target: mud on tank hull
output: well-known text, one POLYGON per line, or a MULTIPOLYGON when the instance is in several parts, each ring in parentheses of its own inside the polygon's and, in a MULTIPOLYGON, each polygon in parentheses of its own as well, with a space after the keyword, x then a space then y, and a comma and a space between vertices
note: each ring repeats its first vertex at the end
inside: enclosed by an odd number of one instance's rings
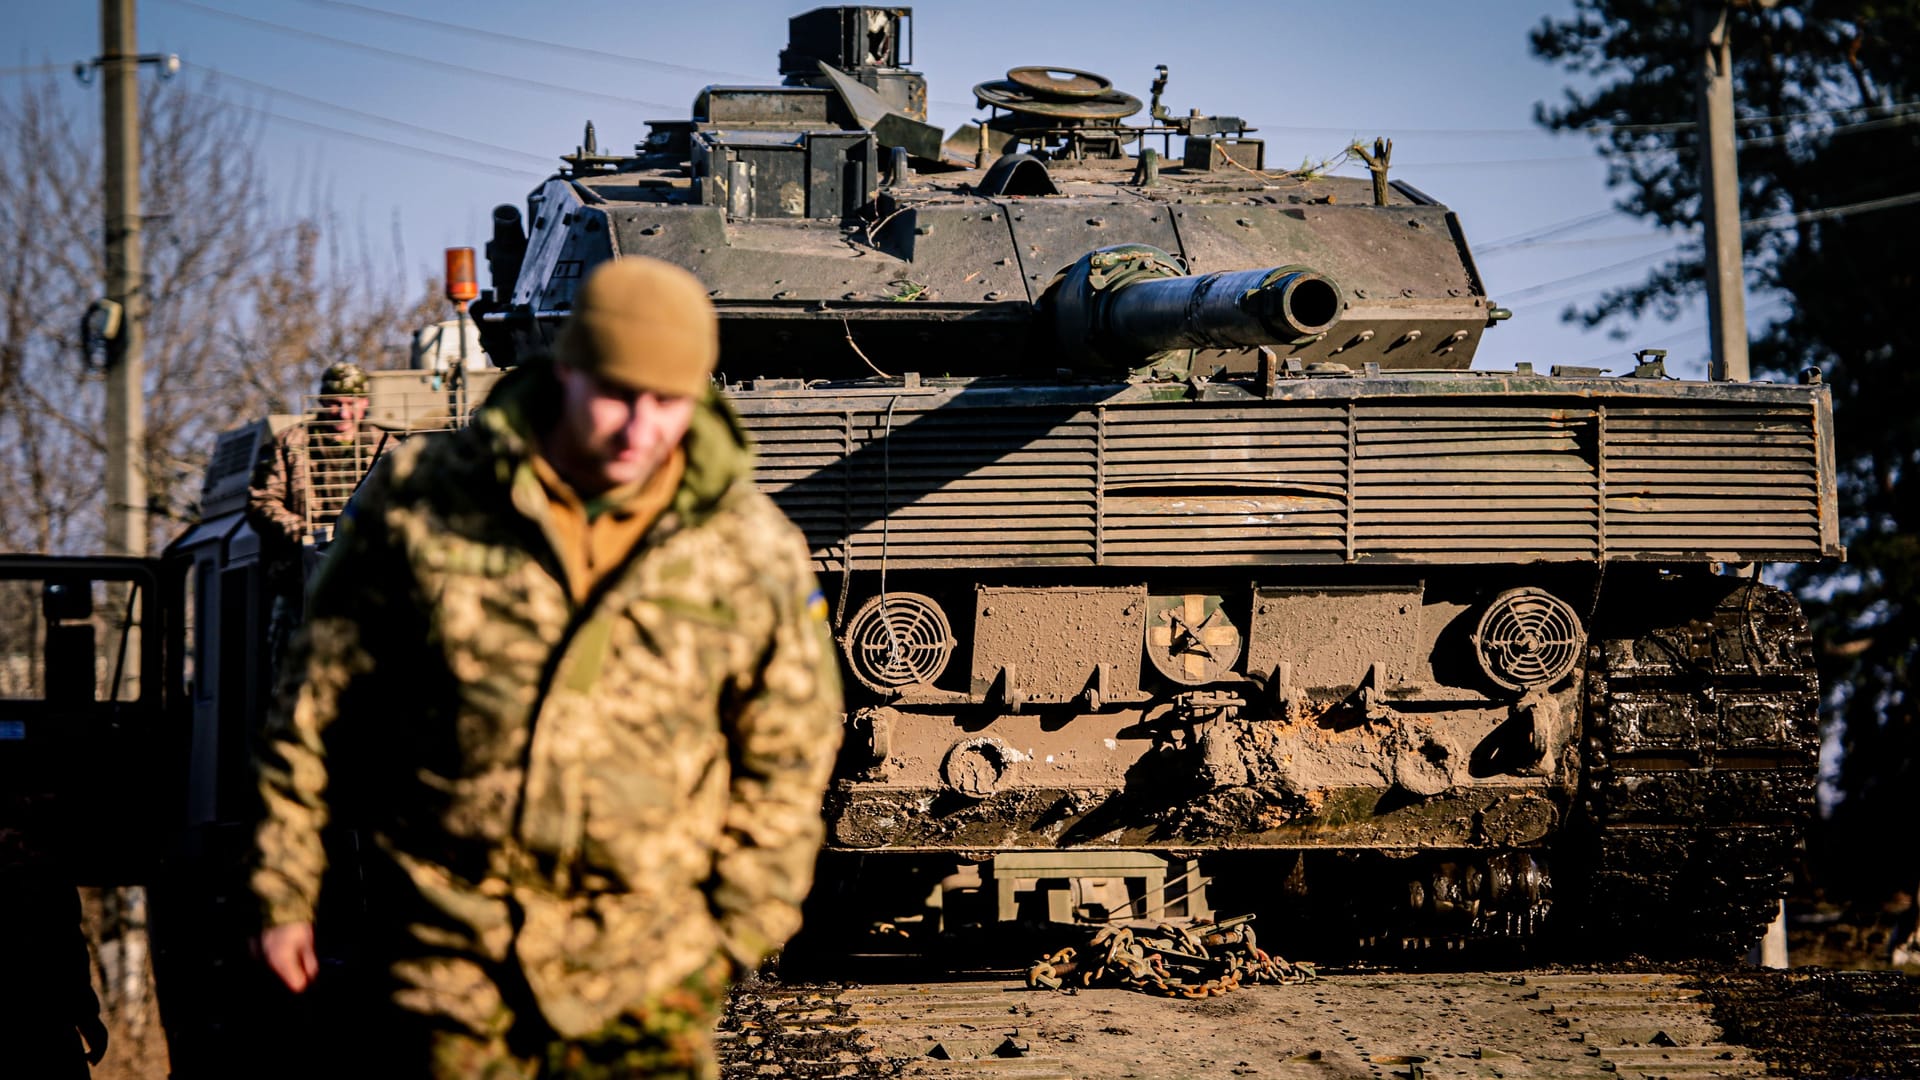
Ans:
MULTIPOLYGON (((811 536, 849 675, 850 738, 827 804, 831 874, 846 877, 831 904, 935 901, 944 922, 1137 916, 1145 882, 1212 874, 1215 897, 1279 904, 1373 941, 1532 937, 1557 927, 1647 952, 1726 955, 1750 945, 1770 915, 1815 784, 1817 690, 1803 620, 1792 596, 1710 564, 1821 556, 1834 544, 1819 477, 1825 422, 1818 388, 1747 387, 1686 395, 1669 382, 1448 375, 1291 380, 1252 394, 1241 388, 1017 386, 743 389, 734 398, 761 451, 760 481, 811 536)), ((1176 914, 1188 890, 1165 886, 1176 914)))

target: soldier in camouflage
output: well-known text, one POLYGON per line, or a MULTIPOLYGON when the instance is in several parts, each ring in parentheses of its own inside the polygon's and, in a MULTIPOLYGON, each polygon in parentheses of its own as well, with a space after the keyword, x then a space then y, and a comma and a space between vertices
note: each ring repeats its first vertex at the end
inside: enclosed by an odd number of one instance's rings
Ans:
POLYGON ((321 379, 316 417, 309 423, 292 425, 269 443, 254 469, 250 483, 247 519, 261 541, 265 585, 273 600, 268 639, 268 653, 277 666, 301 614, 305 580, 305 549, 310 527, 318 514, 336 509, 371 466, 380 448, 379 433, 363 423, 368 407, 369 380, 363 370, 351 362, 331 364, 321 379))
POLYGON ((320 833, 331 822, 365 830, 372 952, 383 964, 395 1075, 534 1077, 717 1076, 711 1032, 728 980, 754 967, 796 930, 823 831, 821 800, 842 730, 837 666, 804 537, 755 486, 741 426, 711 385, 718 326, 704 287, 682 269, 637 257, 603 265, 581 288, 552 360, 528 364, 505 377, 466 430, 411 440, 385 458, 357 494, 317 575, 259 765, 265 808, 252 883, 263 909, 262 956, 298 992, 317 974, 311 922, 326 861, 320 833))

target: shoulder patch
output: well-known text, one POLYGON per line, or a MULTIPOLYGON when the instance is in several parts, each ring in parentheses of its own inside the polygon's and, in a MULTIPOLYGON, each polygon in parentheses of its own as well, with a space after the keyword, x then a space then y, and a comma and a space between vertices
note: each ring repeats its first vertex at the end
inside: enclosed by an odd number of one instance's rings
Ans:
POLYGON ((826 599, 822 590, 816 588, 809 596, 807 604, 809 614, 816 621, 824 623, 827 619, 828 613, 828 607, 826 599))

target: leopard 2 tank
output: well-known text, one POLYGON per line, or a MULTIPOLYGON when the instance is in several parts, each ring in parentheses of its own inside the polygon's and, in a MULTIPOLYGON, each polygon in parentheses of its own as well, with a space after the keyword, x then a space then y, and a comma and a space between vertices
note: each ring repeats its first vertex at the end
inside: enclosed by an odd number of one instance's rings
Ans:
POLYGON ((1145 103, 1094 72, 1027 65, 973 87, 984 118, 949 135, 926 122, 926 82, 910 68, 909 8, 832 7, 792 18, 778 86, 709 86, 685 119, 657 121, 630 153, 601 150, 592 132, 525 204, 496 210, 492 293, 475 307, 489 353, 504 364, 546 348, 591 264, 641 254, 682 264, 708 284, 722 324, 722 381, 758 449, 758 481, 809 536, 851 689, 848 746, 826 808, 830 835, 818 913, 909 939, 972 925, 1205 916, 1216 907, 1272 906, 1293 925, 1372 942, 1532 941, 1556 925, 1643 952, 1727 954, 1749 946, 1772 913, 1815 786, 1818 689, 1799 606, 1752 567, 1839 557, 1829 392, 1822 385, 1674 381, 1651 354, 1622 377, 1575 367, 1472 368, 1481 335, 1507 314, 1489 299, 1456 215, 1370 155, 1370 179, 1277 170, 1245 119, 1167 109, 1161 68, 1145 103))

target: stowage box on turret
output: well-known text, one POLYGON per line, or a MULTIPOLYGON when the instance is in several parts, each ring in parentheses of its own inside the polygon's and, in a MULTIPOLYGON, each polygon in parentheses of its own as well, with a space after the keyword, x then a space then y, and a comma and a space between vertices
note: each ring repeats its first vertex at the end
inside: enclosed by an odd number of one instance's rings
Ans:
POLYGON ((705 280, 721 315, 726 389, 759 445, 759 481, 810 536, 852 688, 850 740, 828 807, 834 915, 923 931, 994 920, 1199 915, 1224 904, 1284 904, 1370 940, 1526 939, 1553 925, 1599 928, 1633 949, 1724 954, 1750 945, 1773 910, 1814 787, 1817 686, 1796 601, 1738 567, 1838 557, 1828 392, 1821 386, 1676 382, 1651 357, 1623 378, 1574 368, 1472 370, 1481 335, 1507 314, 1489 301, 1455 214, 1410 184, 1276 172, 1245 120, 1168 110, 1160 68, 1147 105, 1091 71, 1021 66, 972 90, 988 118, 948 135, 926 123, 924 79, 907 68, 909 10, 849 6, 794 17, 777 87, 708 87, 687 120, 658 121, 631 154, 584 145, 526 204, 496 212, 495 296, 480 308, 489 353, 510 362, 549 343, 590 265, 636 253, 678 262, 705 280))

